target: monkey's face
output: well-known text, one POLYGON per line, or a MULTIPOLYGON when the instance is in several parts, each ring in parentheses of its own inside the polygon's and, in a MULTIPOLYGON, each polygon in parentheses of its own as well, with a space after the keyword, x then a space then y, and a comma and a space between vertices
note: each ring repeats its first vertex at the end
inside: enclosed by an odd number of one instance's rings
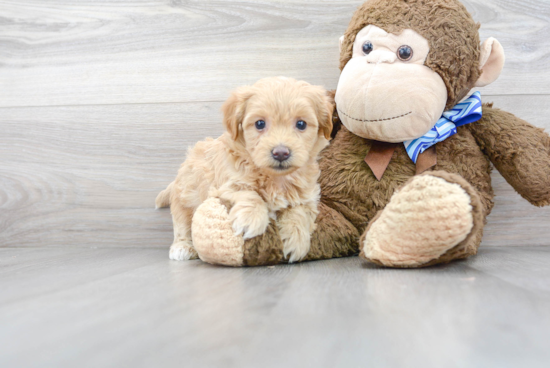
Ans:
POLYGON ((428 40, 409 28, 397 35, 389 33, 378 27, 370 25, 361 30, 357 35, 353 47, 353 56, 342 71, 335 98, 339 116, 343 124, 353 133, 364 138, 394 143, 407 141, 421 137, 433 127, 444 111, 447 100, 447 90, 443 79, 428 67, 424 65, 430 50, 428 40))

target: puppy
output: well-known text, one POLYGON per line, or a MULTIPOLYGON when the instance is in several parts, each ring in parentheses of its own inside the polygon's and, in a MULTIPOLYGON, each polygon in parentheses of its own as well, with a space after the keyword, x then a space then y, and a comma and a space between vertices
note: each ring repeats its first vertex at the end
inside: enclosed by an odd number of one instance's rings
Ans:
POLYGON ((226 132, 220 137, 199 142, 191 149, 176 178, 156 199, 157 208, 170 206, 173 219, 174 239, 169 255, 171 260, 197 259, 197 253, 193 247, 191 229, 193 215, 198 206, 209 197, 218 197, 230 205, 229 217, 236 235, 242 234, 245 240, 264 233, 271 219, 276 219, 284 246, 284 255, 291 263, 303 259, 309 251, 311 234, 314 230, 320 196, 320 188, 317 182, 320 172, 317 162, 318 154, 328 143, 332 129, 333 104, 324 88, 288 78, 279 77, 262 79, 252 86, 244 86, 234 91, 222 107, 226 132))

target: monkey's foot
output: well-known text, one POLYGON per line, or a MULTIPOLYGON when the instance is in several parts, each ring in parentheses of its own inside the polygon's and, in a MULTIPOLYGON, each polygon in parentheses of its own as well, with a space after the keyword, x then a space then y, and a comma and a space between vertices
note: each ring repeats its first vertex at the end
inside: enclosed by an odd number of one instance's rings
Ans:
POLYGON ((466 257, 476 253, 483 224, 483 216, 479 196, 473 187, 461 177, 455 174, 434 171, 412 178, 394 195, 384 210, 379 213, 371 222, 362 237, 360 243, 362 248, 360 256, 372 262, 383 266, 405 268, 423 267, 466 257))
POLYGON ((192 230, 193 244, 201 260, 209 263, 221 265, 238 267, 243 266, 244 244, 244 240, 242 235, 235 235, 231 221, 230 221, 227 207, 217 198, 209 198, 198 207, 193 217, 192 226, 192 230))
POLYGON ((213 264, 237 267, 242 266, 258 266, 285 263, 283 255, 283 245, 275 221, 271 219, 265 233, 250 239, 244 240, 242 235, 236 235, 229 215, 230 211, 227 205, 217 198, 209 198, 198 207, 194 215, 192 223, 193 244, 201 260, 213 264))

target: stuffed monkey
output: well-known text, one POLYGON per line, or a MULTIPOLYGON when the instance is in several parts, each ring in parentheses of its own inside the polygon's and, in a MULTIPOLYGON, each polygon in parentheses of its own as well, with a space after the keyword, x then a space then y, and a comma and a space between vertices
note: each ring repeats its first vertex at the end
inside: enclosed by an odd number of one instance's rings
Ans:
MULTIPOLYGON (((498 41, 491 38, 480 44, 477 24, 458 0, 369 0, 357 10, 340 42, 340 63, 341 75, 335 95, 336 109, 334 120, 340 127, 330 145, 321 154, 321 200, 316 230, 312 235, 311 249, 304 261, 358 255, 371 262, 388 267, 410 268, 423 267, 465 258, 476 254, 482 238, 484 224, 493 206, 493 192, 490 175, 492 164, 518 193, 535 206, 550 205, 550 137, 541 130, 508 113, 481 103, 480 93, 469 94, 473 88, 486 86, 497 79, 504 65, 504 52, 498 41)), ((245 241, 233 235, 225 206, 213 197, 199 207, 193 220, 193 242, 202 260, 213 263, 235 266, 249 266, 285 263, 282 246, 274 219, 264 235, 245 241)))

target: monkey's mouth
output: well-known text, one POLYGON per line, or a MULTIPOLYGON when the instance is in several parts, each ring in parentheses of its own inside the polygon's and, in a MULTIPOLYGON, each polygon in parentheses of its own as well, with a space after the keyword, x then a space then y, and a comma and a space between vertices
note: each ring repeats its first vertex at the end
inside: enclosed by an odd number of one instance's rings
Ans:
POLYGON ((388 118, 374 119, 375 120, 361 119, 355 118, 347 114, 342 111, 338 110, 338 113, 343 115, 353 120, 355 120, 361 122, 380 122, 393 120, 401 118, 409 115, 412 114, 412 111, 409 112, 398 116, 388 118))

